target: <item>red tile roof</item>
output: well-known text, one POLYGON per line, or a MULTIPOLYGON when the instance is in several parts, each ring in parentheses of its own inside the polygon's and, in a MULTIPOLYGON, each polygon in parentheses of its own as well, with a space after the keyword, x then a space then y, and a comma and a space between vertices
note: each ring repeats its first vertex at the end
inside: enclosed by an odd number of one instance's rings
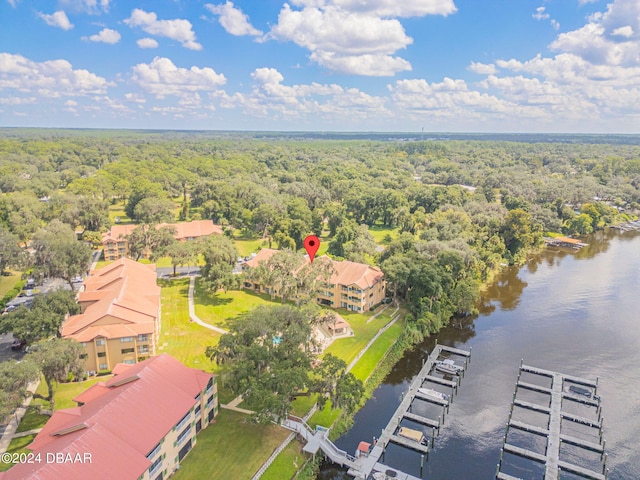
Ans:
POLYGON ((195 397, 205 388, 212 375, 183 365, 171 356, 164 354, 125 368, 119 367, 120 372, 109 380, 94 385, 75 399, 85 404, 80 407, 56 411, 29 447, 36 454, 40 453, 44 460, 48 453, 91 454, 91 464, 60 463, 56 464, 25 464, 17 465, 0 476, 1 480, 114 480, 137 480, 152 463, 145 457, 184 416, 196 403, 195 397))
POLYGON ((72 338, 81 342, 91 341, 98 336, 109 338, 116 338, 154 332, 159 309, 160 288, 156 285, 155 265, 144 265, 127 258, 122 258, 94 272, 84 281, 85 290, 78 295, 78 300, 83 307, 83 313, 69 317, 62 326, 61 333, 63 337, 72 338))
MULTIPOLYGON (((175 229, 174 237, 179 240, 191 238, 197 238, 214 234, 222 234, 222 227, 214 224, 212 220, 195 220, 190 222, 170 223, 157 224, 156 228, 170 227, 175 229)), ((131 224, 125 225, 115 225, 111 227, 110 231, 102 233, 102 243, 113 242, 121 240, 132 232, 139 225, 131 224)))
MULTIPOLYGON (((365 289, 378 283, 384 276, 383 272, 377 267, 370 266, 366 264, 358 263, 345 260, 343 261, 330 260, 328 256, 324 255, 317 259, 329 259, 332 263, 334 270, 335 270, 330 279, 330 283, 347 286, 355 285, 362 289, 365 289)), ((257 267, 260 263, 268 261, 278 250, 265 248, 260 250, 255 257, 245 263, 250 268, 257 267)), ((308 262, 308 256, 305 256, 308 262)))

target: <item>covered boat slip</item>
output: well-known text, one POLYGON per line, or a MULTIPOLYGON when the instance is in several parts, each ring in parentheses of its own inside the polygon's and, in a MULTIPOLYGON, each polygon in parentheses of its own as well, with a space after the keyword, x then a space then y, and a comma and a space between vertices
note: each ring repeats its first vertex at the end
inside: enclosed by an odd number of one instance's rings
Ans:
POLYGON ((510 480, 518 478, 504 471, 504 453, 515 455, 543 464, 545 468, 544 480, 557 480, 562 472, 568 472, 583 478, 595 480, 605 480, 607 476, 605 445, 602 434, 602 413, 599 396, 597 395, 598 379, 594 381, 525 365, 521 362, 499 462, 496 473, 496 479, 510 480), (563 444, 575 446, 585 451, 598 453, 602 467, 600 472, 562 459, 561 447, 563 444), (520 447, 509 442, 509 434, 512 429, 538 436, 546 437, 547 442, 544 454, 520 447), (591 441, 561 432, 562 420, 575 424, 579 424, 595 430, 596 442, 591 441), (532 411, 548 416, 546 428, 513 419, 514 408, 532 411), (588 418, 564 411, 563 406, 564 401, 585 405, 585 410, 595 406, 594 418, 588 418), (537 392, 549 396, 549 401, 544 405, 517 399, 519 389, 537 392), (520 380, 522 373, 532 374, 550 379, 550 388, 520 380))

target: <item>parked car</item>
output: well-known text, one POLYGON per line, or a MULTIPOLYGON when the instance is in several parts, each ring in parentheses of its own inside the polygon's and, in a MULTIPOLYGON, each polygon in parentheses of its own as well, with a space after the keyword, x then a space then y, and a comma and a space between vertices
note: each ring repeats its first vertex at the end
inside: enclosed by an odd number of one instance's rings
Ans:
POLYGON ((11 346, 11 350, 16 351, 22 350, 22 348, 26 346, 26 341, 24 340, 16 339, 12 342, 11 346))
POLYGON ((34 289, 36 286, 35 279, 32 278, 28 278, 25 287, 27 289, 34 289))

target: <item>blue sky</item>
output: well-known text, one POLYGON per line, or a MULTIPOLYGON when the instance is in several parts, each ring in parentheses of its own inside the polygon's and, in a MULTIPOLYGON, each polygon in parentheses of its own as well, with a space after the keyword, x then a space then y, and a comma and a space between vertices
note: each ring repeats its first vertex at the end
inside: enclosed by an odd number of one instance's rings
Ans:
POLYGON ((403 131, 553 132, 640 133, 640 2, 636 0, 288 0, 119 1, 115 0, 0 0, 0 126, 270 130, 403 131))

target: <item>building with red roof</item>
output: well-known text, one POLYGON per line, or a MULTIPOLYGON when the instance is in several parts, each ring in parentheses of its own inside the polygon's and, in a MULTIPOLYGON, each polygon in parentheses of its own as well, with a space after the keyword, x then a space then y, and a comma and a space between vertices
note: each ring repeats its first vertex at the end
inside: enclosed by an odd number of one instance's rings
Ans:
POLYGON ((74 399, 78 407, 56 411, 28 448, 32 451, 35 462, 18 464, 0 475, 0 480, 161 480, 170 476, 197 441, 196 434, 211 423, 218 412, 217 384, 215 375, 185 366, 169 355, 163 354, 134 365, 118 365, 112 378, 94 385, 74 399))
MULTIPOLYGON (((322 305, 334 308, 343 308, 357 312, 364 312, 372 309, 383 301, 386 295, 386 285, 383 272, 377 267, 350 261, 335 261, 325 255, 320 257, 315 261, 330 261, 333 269, 330 279, 318 293, 317 302, 322 305)), ((264 248, 260 250, 255 256, 244 264, 242 269, 246 272, 269 260, 278 250, 264 248)), ((264 293, 278 295, 277 289, 246 280, 244 284, 245 288, 251 289, 264 293)))
POLYGON ((82 291, 78 295, 78 301, 81 307, 81 314, 68 317, 61 327, 61 336, 79 341, 86 349, 85 370, 90 371, 99 371, 110 370, 118 363, 132 364, 144 360, 155 353, 160 329, 160 288, 157 284, 155 265, 145 265, 126 258, 122 258, 94 272, 84 280, 82 291))
MULTIPOLYGON (((128 254, 128 245, 126 237, 132 233, 139 225, 129 224, 127 225, 113 225, 109 231, 102 234, 102 240, 104 256, 105 260, 109 261, 118 259, 124 257, 128 254)), ((158 224, 155 228, 169 227, 175 231, 174 236, 178 241, 188 241, 214 234, 222 235, 222 227, 214 224, 212 220, 196 220, 189 222, 183 222, 170 224, 166 223, 158 224)))

